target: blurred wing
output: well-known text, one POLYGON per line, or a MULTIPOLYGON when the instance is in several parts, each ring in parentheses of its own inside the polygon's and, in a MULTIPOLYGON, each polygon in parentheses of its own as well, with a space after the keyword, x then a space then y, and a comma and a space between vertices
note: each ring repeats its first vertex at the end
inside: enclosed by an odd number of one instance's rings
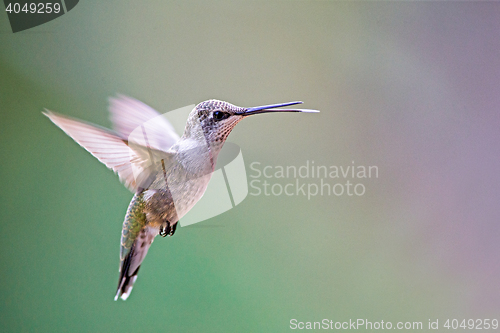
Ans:
POLYGON ((151 183, 159 169, 160 171, 159 161, 162 159, 169 160, 169 153, 134 144, 120 137, 115 133, 106 129, 68 117, 48 111, 43 113, 55 124, 101 162, 118 174, 121 182, 134 193, 139 189, 148 187, 151 183))
POLYGON ((166 151, 180 138, 166 118, 161 115, 155 110, 147 105, 133 98, 122 95, 118 95, 117 97, 109 99, 110 103, 109 110, 111 114, 110 118, 113 124, 113 128, 121 137, 126 138, 136 133, 141 136, 145 133, 147 134, 148 146, 158 150, 166 151))

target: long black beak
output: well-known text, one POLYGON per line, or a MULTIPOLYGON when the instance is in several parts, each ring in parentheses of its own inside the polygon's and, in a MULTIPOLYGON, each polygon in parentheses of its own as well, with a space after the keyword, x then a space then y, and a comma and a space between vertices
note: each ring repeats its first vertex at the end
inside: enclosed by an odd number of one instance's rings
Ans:
POLYGON ((244 111, 239 114, 246 116, 263 113, 276 112, 299 112, 316 113, 321 111, 309 109, 276 109, 276 108, 293 105, 302 104, 302 101, 296 101, 292 102, 282 103, 254 107, 248 108, 244 111))

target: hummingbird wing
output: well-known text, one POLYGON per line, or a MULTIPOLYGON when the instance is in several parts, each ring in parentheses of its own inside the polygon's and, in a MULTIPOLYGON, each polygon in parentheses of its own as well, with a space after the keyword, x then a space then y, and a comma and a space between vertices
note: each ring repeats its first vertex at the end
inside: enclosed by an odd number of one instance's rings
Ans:
POLYGON ((132 200, 127 211, 122 230, 120 254, 120 266, 119 270, 120 274, 119 282, 115 298, 116 301, 120 296, 125 301, 130 294, 141 264, 148 251, 148 250, 159 230, 158 228, 152 227, 147 225, 146 214, 144 213, 145 203, 143 199, 143 193, 137 193, 132 200))
POLYGON ((150 185, 156 175, 161 169, 160 160, 168 161, 172 158, 170 153, 141 145, 128 140, 107 129, 98 126, 65 116, 54 113, 47 110, 44 114, 55 124, 101 162, 118 174, 122 183, 133 192, 135 192, 150 185))
POLYGON ((113 128, 122 138, 128 138, 136 132, 142 136, 143 132, 147 134, 148 145, 154 149, 166 151, 175 143, 179 140, 179 136, 174 129, 168 120, 151 107, 133 98, 121 95, 109 99, 110 104, 109 108, 110 114, 110 118, 113 124, 113 128), (139 132, 136 131, 140 128, 139 132))

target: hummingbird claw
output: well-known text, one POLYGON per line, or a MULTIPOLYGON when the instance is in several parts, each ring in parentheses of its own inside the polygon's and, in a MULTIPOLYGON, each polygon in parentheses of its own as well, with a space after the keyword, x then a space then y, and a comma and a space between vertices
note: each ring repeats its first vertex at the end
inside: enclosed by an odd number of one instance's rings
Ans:
POLYGON ((172 229, 170 225, 170 222, 167 221, 166 223, 166 227, 164 229, 163 224, 161 227, 160 225, 159 235, 163 237, 169 236, 173 235, 172 229))
POLYGON ((176 223, 171 227, 171 231, 169 235, 169 236, 173 236, 176 230, 176 229, 178 222, 176 223))
POLYGON ((159 235, 163 237, 165 237, 167 235, 166 231, 167 230, 162 227, 164 226, 160 226, 159 235))

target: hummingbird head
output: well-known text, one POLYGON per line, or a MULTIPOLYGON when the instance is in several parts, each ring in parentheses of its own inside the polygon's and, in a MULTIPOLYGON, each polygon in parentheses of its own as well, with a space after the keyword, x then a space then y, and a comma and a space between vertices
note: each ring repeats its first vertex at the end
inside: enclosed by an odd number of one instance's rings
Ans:
POLYGON ((223 144, 234 127, 245 117, 256 114, 275 112, 320 112, 316 110, 300 109, 275 109, 279 107, 301 104, 300 101, 276 104, 248 108, 240 107, 224 101, 216 100, 208 100, 198 104, 191 112, 188 119, 184 135, 186 137, 192 137, 194 129, 201 127, 203 134, 205 140, 211 144, 223 144))
POLYGON ((242 114, 246 109, 223 101, 215 100, 208 100, 198 104, 189 115, 184 135, 190 137, 197 136, 195 134, 202 134, 204 140, 212 146, 222 146, 230 132, 243 117, 242 114))
POLYGON ((251 115, 264 113, 277 112, 320 112, 316 110, 300 109, 275 109, 280 107, 301 104, 300 101, 276 104, 247 108, 236 106, 227 102, 218 100, 208 100, 198 104, 191 112, 187 121, 183 139, 193 140, 199 144, 205 145, 209 147, 210 153, 214 161, 228 136, 234 127, 244 118, 251 115))

